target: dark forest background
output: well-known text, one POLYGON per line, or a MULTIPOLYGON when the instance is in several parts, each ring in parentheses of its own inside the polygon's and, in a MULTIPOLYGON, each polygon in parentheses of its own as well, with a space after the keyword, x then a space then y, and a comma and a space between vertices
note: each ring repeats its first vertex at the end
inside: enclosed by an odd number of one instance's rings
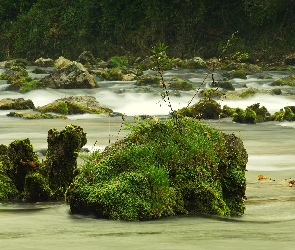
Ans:
POLYGON ((246 53, 252 57, 261 60, 275 60, 280 57, 295 51, 295 0, 157 0, 0 0, 0 60, 6 60, 8 56, 15 58, 35 59, 41 57, 56 58, 61 55, 74 60, 85 50, 90 50, 97 58, 106 59, 115 55, 124 55, 145 56, 150 54, 151 47, 161 41, 169 46, 168 52, 170 56, 183 58, 197 56, 201 56, 205 58, 217 56, 233 33, 238 31, 235 42, 229 49, 246 53))

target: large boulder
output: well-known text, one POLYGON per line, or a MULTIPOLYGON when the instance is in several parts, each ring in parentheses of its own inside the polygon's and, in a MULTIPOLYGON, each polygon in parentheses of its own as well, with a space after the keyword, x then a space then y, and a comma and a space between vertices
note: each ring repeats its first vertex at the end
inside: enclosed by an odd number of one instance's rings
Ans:
POLYGON ((65 89, 86 88, 92 88, 96 87, 96 83, 92 75, 90 75, 86 68, 80 63, 76 62, 73 62, 68 65, 47 76, 46 76, 40 80, 40 83, 45 85, 46 87, 60 89, 65 89))
POLYGON ((246 182, 245 173, 248 156, 241 139, 233 135, 227 135, 208 125, 189 118, 178 118, 165 121, 151 120, 130 127, 132 131, 128 137, 109 146, 102 152, 95 152, 91 154, 67 190, 66 198, 70 205, 71 213, 93 214, 99 217, 124 220, 146 220, 181 214, 196 214, 200 213, 213 214, 221 216, 235 216, 244 214, 245 205, 244 201, 245 197, 246 182))

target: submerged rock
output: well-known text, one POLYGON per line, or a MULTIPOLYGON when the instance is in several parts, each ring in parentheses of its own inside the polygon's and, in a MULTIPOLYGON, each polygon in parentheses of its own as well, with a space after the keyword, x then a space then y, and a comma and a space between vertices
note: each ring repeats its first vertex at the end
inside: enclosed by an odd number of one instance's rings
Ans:
POLYGON ((92 75, 90 75, 86 68, 81 64, 76 62, 72 62, 72 63, 41 79, 40 83, 45 85, 46 87, 60 89, 83 88, 93 88, 97 86, 97 85, 92 75))

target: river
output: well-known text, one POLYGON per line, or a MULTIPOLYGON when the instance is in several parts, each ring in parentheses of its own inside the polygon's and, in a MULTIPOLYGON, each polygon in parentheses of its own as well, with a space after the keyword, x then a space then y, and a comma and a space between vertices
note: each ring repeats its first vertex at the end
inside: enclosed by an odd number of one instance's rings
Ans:
MULTIPOLYGON (((242 139, 249 155, 247 170, 246 210, 244 216, 237 218, 222 218, 215 216, 179 216, 158 220, 142 222, 132 222, 114 221, 70 214, 68 205, 63 202, 39 203, 0 203, 0 248, 7 250, 24 249, 35 250, 59 249, 63 250, 72 249, 182 249, 287 249, 294 247, 295 237, 294 233, 295 217, 295 189, 288 186, 288 178, 295 179, 295 147, 294 124, 286 122, 270 122, 252 125, 232 123, 231 119, 227 118, 219 121, 206 121, 222 131, 239 135, 242 139), (257 181, 260 173, 272 179, 257 181)), ((69 116, 69 120, 25 120, 5 116, 9 111, 0 111, 0 143, 8 145, 12 140, 29 138, 41 159, 47 146, 46 138, 48 130, 53 127, 61 130, 70 123, 80 125, 87 134, 87 148, 92 149, 108 145, 109 139, 113 142, 129 133, 124 130, 118 134, 121 123, 121 117, 109 117, 105 115, 79 115, 69 116)), ((0 90, 0 99, 21 97, 32 99, 36 106, 40 106, 62 97, 73 95, 93 95, 103 105, 126 114, 126 120, 132 122, 133 116, 142 114, 163 117, 170 111, 162 101, 158 93, 135 93, 133 82, 100 82, 100 88, 88 90, 36 90, 25 94, 0 90), (116 94, 115 89, 126 89, 124 94, 116 94)), ((295 99, 290 96, 257 95, 255 97, 239 101, 223 100, 220 105, 226 104, 232 107, 245 107, 258 102, 263 105, 272 113, 288 105, 295 105, 295 99)), ((165 73, 165 77, 180 76, 191 79, 197 87, 204 75, 204 71, 173 70, 165 73)), ((245 80, 234 80, 235 87, 247 85, 252 87, 267 89, 271 87, 266 80, 258 80, 254 75, 245 80)), ((183 92, 181 96, 171 98, 174 109, 185 106, 194 92, 183 92)), ((267 72, 276 78, 293 72, 267 72)), ((281 89, 286 93, 292 93, 294 89, 285 87, 281 89)), ((5 82, 0 81, 2 88, 5 82)))

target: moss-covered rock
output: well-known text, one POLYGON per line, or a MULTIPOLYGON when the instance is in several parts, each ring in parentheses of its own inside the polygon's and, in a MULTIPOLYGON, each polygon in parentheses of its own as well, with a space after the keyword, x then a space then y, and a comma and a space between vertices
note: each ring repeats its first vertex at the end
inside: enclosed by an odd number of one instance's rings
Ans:
POLYGON ((12 112, 8 112, 10 113, 6 114, 7 116, 12 117, 16 117, 26 119, 67 119, 67 117, 65 116, 57 115, 46 113, 40 112, 42 113, 26 113, 12 112))
POLYGON ((157 76, 145 75, 141 75, 143 76, 138 77, 135 84, 137 86, 150 86, 159 87, 163 86, 161 84, 161 78, 157 76))
POLYGON ((235 89, 231 82, 230 83, 229 79, 225 78, 224 79, 211 83, 211 87, 214 88, 221 88, 225 90, 229 90, 234 91, 235 89))
POLYGON ((229 78, 227 79, 239 78, 243 79, 247 79, 247 74, 249 74, 248 72, 242 69, 238 69, 240 70, 233 70, 223 73, 223 76, 229 78))
POLYGON ((268 111, 263 105, 261 108, 259 103, 257 103, 249 106, 244 110, 240 108, 236 108, 236 109, 233 115, 233 121, 235 122, 242 123, 253 124, 273 120, 270 113, 268 111))
POLYGON ((293 75, 290 75, 284 78, 279 78, 272 82, 271 85, 274 86, 286 86, 284 85, 291 86, 295 86, 295 74, 291 74, 293 75))
POLYGON ((175 79, 171 79, 171 82, 170 80, 168 87, 169 85, 169 89, 176 90, 188 91, 193 90, 195 89, 193 83, 190 81, 181 79, 173 78, 175 79))
POLYGON ((48 132, 47 143, 48 141, 48 149, 46 153, 46 158, 44 171, 43 175, 49 180, 49 187, 53 192, 54 196, 59 197, 63 196, 66 189, 72 181, 75 175, 74 171, 76 170, 77 166, 77 158, 79 153, 81 149, 87 142, 86 135, 81 127, 74 125, 67 125, 64 130, 60 131, 51 128, 48 132))
POLYGON ((26 174, 25 180, 24 195, 25 199, 29 200, 30 201, 45 201, 50 199, 51 197, 51 189, 49 188, 49 184, 47 179, 39 173, 38 172, 34 172, 27 175, 26 174))
POLYGON ((8 156, 12 164, 13 169, 9 169, 9 173, 8 174, 11 178, 15 184, 17 189, 20 193, 24 191, 25 179, 26 175, 33 172, 37 170, 40 165, 37 155, 34 151, 31 143, 29 138, 21 140, 16 140, 8 145, 8 156))
POLYGON ((279 88, 275 88, 271 90, 271 94, 276 95, 281 95, 282 93, 281 89, 279 88))
POLYGON ((33 109, 35 108, 34 104, 31 99, 26 100, 22 98, 13 99, 7 98, 5 99, 0 100, 0 109, 3 110, 15 109, 18 110, 33 109))
POLYGON ((214 100, 213 100, 205 98, 199 101, 199 102, 188 107, 185 107, 177 111, 178 114, 182 116, 193 117, 201 119, 219 119, 219 117, 221 113, 221 106, 214 100))
POLYGON ((215 99, 219 99, 226 94, 224 93, 226 92, 224 92, 217 88, 206 88, 199 91, 198 96, 198 97, 202 98, 215 99))
POLYGON ((186 213, 190 214, 203 213, 224 216, 243 215, 245 207, 244 200, 246 184, 245 171, 247 160, 247 154, 241 140, 233 135, 226 135, 216 129, 190 118, 179 119, 165 121, 151 120, 129 127, 132 131, 127 138, 109 146, 102 152, 95 152, 89 156, 68 189, 66 195, 72 213, 94 214, 98 217, 125 220, 145 220, 186 213))
POLYGON ((112 110, 108 108, 101 106, 95 97, 86 95, 84 96, 72 96, 65 98, 58 99, 53 102, 41 107, 38 107, 37 110, 43 113, 45 112, 49 112, 58 113, 64 115, 81 114, 88 113, 93 114, 108 113, 112 112, 112 110))
POLYGON ((10 177, 9 179, 9 177, 4 169, 3 164, 0 160, 0 200, 6 200, 14 198, 17 196, 18 192, 14 183, 10 177))
POLYGON ((91 51, 83 51, 79 56, 77 60, 77 62, 78 62, 84 65, 96 65, 96 61, 94 56, 93 55, 91 51))

